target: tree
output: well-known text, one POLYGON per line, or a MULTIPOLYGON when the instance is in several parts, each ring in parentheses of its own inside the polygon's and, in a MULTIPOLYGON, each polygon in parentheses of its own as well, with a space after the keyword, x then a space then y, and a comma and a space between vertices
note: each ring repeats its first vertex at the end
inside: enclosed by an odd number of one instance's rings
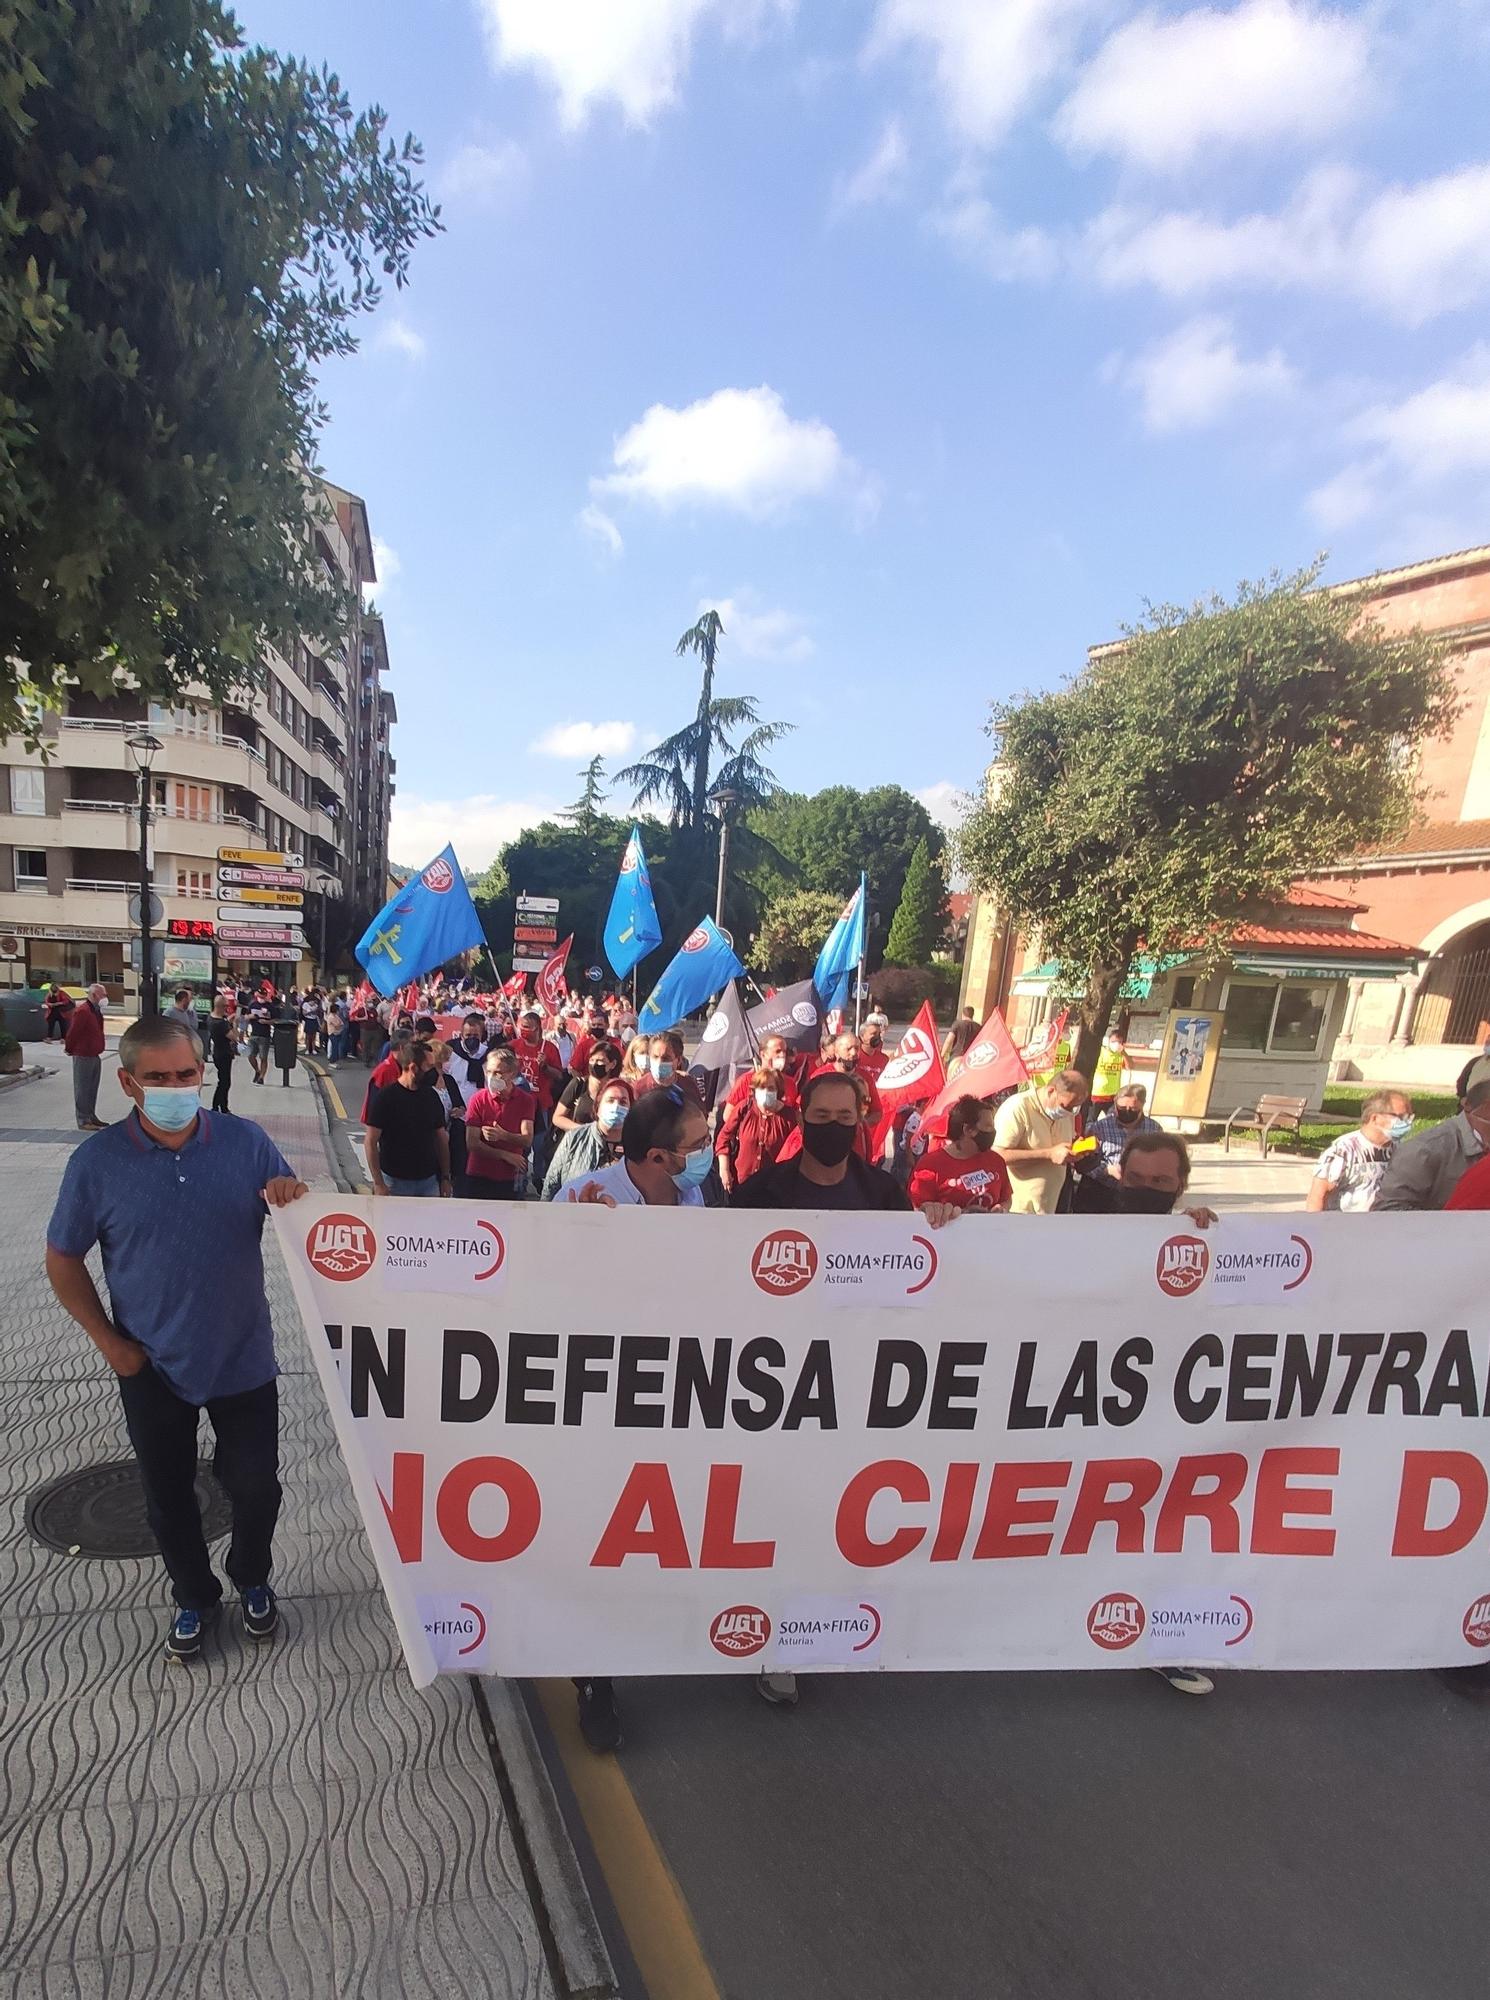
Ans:
POLYGON ((862 868, 869 878, 871 912, 878 912, 878 924, 871 923, 870 947, 873 954, 902 895, 907 870, 918 842, 925 839, 931 859, 938 860, 945 849, 944 835, 920 801, 899 785, 889 784, 862 791, 846 786, 833 786, 811 795, 779 792, 749 814, 749 825, 758 842, 751 865, 751 878, 767 900, 793 887, 832 891, 841 901, 851 893, 862 868))
POLYGON ((1289 881, 1402 832, 1417 802, 1410 753, 1421 740, 1444 732, 1456 713, 1452 676, 1438 647, 1419 632, 1389 636, 1363 609, 1359 595, 1317 589, 1318 565, 1297 575, 1241 586, 1234 603, 1214 597, 1185 610, 1161 607, 1057 690, 993 706, 990 728, 996 751, 989 798, 970 813, 959 838, 959 859, 975 885, 996 895, 1015 923, 1037 933, 1044 955, 1060 960, 1078 1028, 1073 1060, 1088 1072, 1134 955, 1213 952, 1246 913, 1282 895, 1289 881))
POLYGON ((5 148, 0 236, 0 736, 39 730, 38 704, 58 704, 68 681, 107 694, 122 670, 151 698, 216 700, 257 680, 263 641, 290 631, 325 640, 344 632, 351 607, 314 553, 308 506, 323 415, 315 372, 329 358, 355 351, 354 321, 379 303, 382 278, 403 286, 413 245, 441 227, 417 180, 418 144, 386 142, 382 110, 356 113, 334 75, 242 43, 234 18, 213 0, 113 6, 80 0, 0 0, 0 144, 5 148))
POLYGON ((795 890, 779 896, 766 907, 754 939, 753 959, 756 969, 781 982, 801 980, 811 974, 828 933, 842 912, 842 897, 819 890, 795 890))
POLYGON ((588 838, 592 838, 608 793, 603 782, 604 772, 603 759, 597 754, 582 773, 583 789, 579 799, 561 812, 559 817, 588 838))
POLYGON ((905 966, 926 966, 942 941, 946 924, 946 884, 940 863, 932 858, 929 843, 924 836, 915 846, 884 954, 887 963, 905 966))

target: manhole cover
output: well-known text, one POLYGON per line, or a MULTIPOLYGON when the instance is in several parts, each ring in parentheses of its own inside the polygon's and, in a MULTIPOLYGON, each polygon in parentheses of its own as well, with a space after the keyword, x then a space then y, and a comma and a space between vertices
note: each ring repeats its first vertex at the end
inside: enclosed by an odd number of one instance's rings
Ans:
MULTIPOLYGON (((146 1519, 145 1500, 138 1465, 132 1460, 93 1466, 67 1474, 37 1489, 28 1499, 25 1516, 27 1529, 41 1543, 60 1552, 99 1558, 135 1558, 155 1556, 159 1547, 146 1519)), ((195 1492, 202 1513, 205 1537, 210 1541, 229 1532, 232 1510, 207 1461, 199 1461, 195 1492)))

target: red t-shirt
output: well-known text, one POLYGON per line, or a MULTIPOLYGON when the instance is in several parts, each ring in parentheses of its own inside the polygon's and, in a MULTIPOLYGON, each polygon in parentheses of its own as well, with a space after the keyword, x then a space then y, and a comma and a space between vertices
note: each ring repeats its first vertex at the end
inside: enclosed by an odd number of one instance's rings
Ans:
POLYGON ((528 1088, 533 1093, 544 1110, 549 1111, 565 1080, 565 1071, 555 1044, 548 1040, 530 1042, 518 1034, 509 1045, 528 1088))
POLYGON ((466 1170, 469 1177, 510 1184, 519 1177, 520 1163, 515 1156, 498 1160, 478 1152, 470 1143, 470 1135, 477 1134, 481 1126, 496 1127, 506 1132, 518 1133, 525 1122, 534 1120, 538 1103, 533 1093, 517 1087, 505 1096, 496 1096, 483 1085, 468 1101, 465 1113, 468 1141, 466 1170))
POLYGON ((909 1188, 911 1201, 918 1210, 930 1203, 944 1203, 973 1212, 990 1212, 1011 1201, 1011 1185, 1003 1157, 995 1151, 983 1151, 966 1158, 956 1158, 941 1145, 927 1152, 913 1170, 909 1188))
POLYGON ((796 1129, 795 1113, 781 1111, 763 1112, 751 1098, 744 1107, 729 1106, 715 1141, 715 1153, 731 1157, 736 1180, 742 1182, 779 1157, 784 1144, 796 1129))
POLYGON ((374 1067, 370 1074, 361 1112, 361 1121, 366 1124, 371 1104, 380 1091, 398 1080, 400 1073, 398 1058, 391 1053, 374 1067))
POLYGON ((882 1048, 874 1049, 866 1045, 861 1048, 858 1066, 859 1071, 870 1082, 875 1084, 890 1060, 889 1053, 882 1048))
POLYGON ((1486 1155, 1465 1171, 1446 1206, 1446 1211, 1490 1210, 1490 1155, 1486 1155))

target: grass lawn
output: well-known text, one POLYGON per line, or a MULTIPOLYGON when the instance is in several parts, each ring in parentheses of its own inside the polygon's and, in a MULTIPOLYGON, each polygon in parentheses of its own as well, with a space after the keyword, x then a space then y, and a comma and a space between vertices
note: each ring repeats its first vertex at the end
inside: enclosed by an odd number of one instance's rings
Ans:
MULTIPOLYGON (((1327 1146, 1358 1123, 1362 1103, 1373 1090, 1373 1085, 1327 1085, 1324 1094, 1323 1115, 1303 1120, 1299 1132, 1270 1135, 1268 1151, 1317 1158, 1327 1146)), ((1412 1092, 1415 1134, 1457 1113, 1459 1101, 1451 1094, 1412 1092)), ((1233 1135, 1233 1152, 1257 1147, 1255 1133, 1233 1135)), ((1221 1137, 1219 1127, 1213 1136, 1221 1137)))

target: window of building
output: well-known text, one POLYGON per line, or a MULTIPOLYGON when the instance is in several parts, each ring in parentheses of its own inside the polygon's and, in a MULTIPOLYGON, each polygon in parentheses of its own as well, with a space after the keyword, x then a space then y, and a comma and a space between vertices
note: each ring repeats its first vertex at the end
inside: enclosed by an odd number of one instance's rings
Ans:
POLYGON ((1312 1055, 1317 1053, 1329 1006, 1331 986, 1323 982, 1232 979, 1228 984, 1224 1008, 1223 1047, 1233 1051, 1246 1050, 1274 1054, 1312 1055))
POLYGON ((1193 975, 1178 976, 1173 982, 1171 1006, 1175 1008, 1188 1008, 1194 1006, 1194 998, 1197 981, 1193 975))
POLYGON ((15 848, 14 853, 15 885, 18 891, 46 894, 47 886, 46 851, 15 848))
POLYGON ((15 815, 43 816, 45 812, 44 774, 41 770, 14 766, 10 773, 11 809, 15 815))

